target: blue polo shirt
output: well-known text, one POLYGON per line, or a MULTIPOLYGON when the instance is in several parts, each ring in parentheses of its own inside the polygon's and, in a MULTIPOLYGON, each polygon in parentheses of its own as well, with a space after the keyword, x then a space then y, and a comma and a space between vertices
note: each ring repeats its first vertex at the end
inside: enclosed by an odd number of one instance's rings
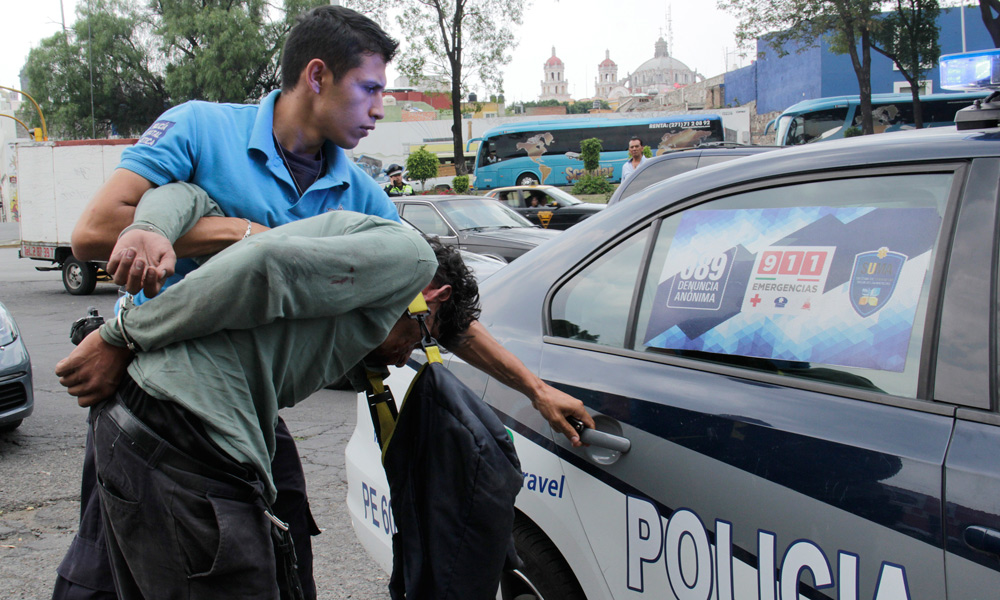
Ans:
MULTIPOLYGON (((349 159, 343 149, 328 141, 322 146, 326 162, 326 173, 311 185, 300 198, 288 171, 275 149, 272 132, 275 103, 281 90, 274 90, 258 105, 219 104, 201 101, 190 101, 169 109, 147 130, 134 146, 126 149, 118 166, 138 174, 157 186, 176 181, 193 183, 206 190, 228 216, 246 218, 269 227, 273 227, 333 210, 348 210, 400 221, 394 205, 372 178, 349 159)), ((169 286, 195 267, 192 260, 180 260, 177 266, 177 274, 165 284, 169 286)))

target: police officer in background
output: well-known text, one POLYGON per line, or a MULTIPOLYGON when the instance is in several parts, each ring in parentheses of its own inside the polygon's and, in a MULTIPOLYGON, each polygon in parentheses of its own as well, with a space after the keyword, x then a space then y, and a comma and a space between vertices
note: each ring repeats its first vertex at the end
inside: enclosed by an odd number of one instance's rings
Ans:
POLYGON ((414 195, 414 191, 410 185, 404 184, 402 175, 403 171, 402 167, 396 164, 389 166, 387 173, 390 178, 390 183, 385 186, 384 190, 389 197, 409 196, 414 195))

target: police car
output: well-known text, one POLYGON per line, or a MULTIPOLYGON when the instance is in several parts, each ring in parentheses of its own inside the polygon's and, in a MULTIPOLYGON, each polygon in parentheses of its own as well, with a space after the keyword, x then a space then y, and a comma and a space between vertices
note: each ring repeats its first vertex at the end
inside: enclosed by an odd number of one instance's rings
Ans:
MULTIPOLYGON (((449 366, 497 412, 515 440, 524 475, 515 534, 531 597, 598 600, 643 598, 699 600, 823 598, 876 600, 996 598, 1000 592, 1000 343, 998 309, 1000 158, 1000 106, 987 103, 958 119, 960 127, 851 138, 750 157, 671 178, 588 220, 482 282, 483 322, 500 341, 546 381, 584 401, 601 430, 630 443, 626 453, 596 445, 575 449, 551 429, 525 398, 453 357, 449 366)), ((348 447, 349 504, 359 538, 388 569, 392 521, 368 411, 360 399, 357 430, 348 447)), ((942 73, 990 79, 1000 55, 942 60, 942 73)), ((394 372, 394 389, 406 390, 407 369, 394 372)))

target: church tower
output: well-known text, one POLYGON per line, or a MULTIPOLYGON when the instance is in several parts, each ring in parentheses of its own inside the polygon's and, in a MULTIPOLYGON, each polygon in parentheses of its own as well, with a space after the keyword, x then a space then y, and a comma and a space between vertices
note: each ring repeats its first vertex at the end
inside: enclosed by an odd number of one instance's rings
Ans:
POLYGON ((610 59, 609 50, 606 50, 606 58, 598 66, 598 77, 596 83, 595 97, 607 99, 612 89, 618 86, 618 68, 616 63, 610 59))
POLYGON ((544 78, 541 84, 541 93, 538 99, 541 101, 553 99, 562 102, 569 101, 570 97, 568 91, 568 82, 565 78, 565 66, 562 60, 556 56, 555 47, 553 47, 551 56, 544 64, 543 68, 544 78))

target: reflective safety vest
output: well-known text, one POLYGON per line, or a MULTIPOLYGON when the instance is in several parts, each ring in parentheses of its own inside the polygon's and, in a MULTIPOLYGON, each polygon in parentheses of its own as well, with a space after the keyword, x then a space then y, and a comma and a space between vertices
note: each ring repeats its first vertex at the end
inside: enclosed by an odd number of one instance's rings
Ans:
POLYGON ((390 197, 407 196, 414 195, 414 191, 410 185, 406 184, 400 187, 397 187, 390 183, 384 189, 388 196, 390 197))

